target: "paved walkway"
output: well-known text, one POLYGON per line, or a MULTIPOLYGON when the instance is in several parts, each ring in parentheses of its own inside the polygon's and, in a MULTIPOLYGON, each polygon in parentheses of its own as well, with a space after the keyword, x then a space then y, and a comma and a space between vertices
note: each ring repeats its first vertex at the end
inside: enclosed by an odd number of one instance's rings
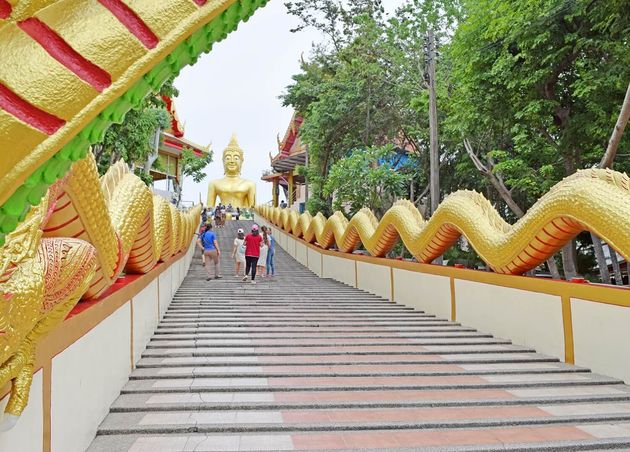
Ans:
POLYGON ((528 349, 388 301, 328 279, 320 279, 279 249, 276 256, 279 277, 252 285, 234 277, 234 264, 228 257, 237 224, 231 223, 220 234, 224 280, 207 282, 199 258, 195 259, 188 275, 125 388, 100 427, 90 452, 232 451, 335 450, 591 450, 630 447, 630 389, 617 380, 592 374, 585 369, 565 365, 528 349))

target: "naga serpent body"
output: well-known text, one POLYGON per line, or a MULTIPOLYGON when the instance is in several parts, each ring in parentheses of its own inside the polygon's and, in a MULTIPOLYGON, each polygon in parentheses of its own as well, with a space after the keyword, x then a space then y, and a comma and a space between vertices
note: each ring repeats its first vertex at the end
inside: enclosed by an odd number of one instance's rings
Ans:
POLYGON ((160 197, 154 197, 148 187, 122 163, 115 164, 100 180, 89 147, 101 140, 105 131, 168 79, 206 52, 267 0, 0 0, 0 147, 2 154, 0 161, 0 386, 13 382, 4 427, 12 426, 27 404, 37 341, 60 324, 79 299, 93 299, 103 294, 122 273, 144 273, 188 248, 199 218, 199 206, 183 214, 160 197))
POLYGON ((160 261, 165 261, 187 249, 197 226, 201 208, 198 206, 185 213, 180 212, 159 196, 154 196, 148 187, 121 162, 115 165, 100 179, 92 155, 74 164, 68 176, 53 186, 39 206, 32 208, 26 220, 8 236, 7 242, 0 250, 0 378, 0 386, 12 379, 12 390, 6 412, 14 422, 26 406, 33 369, 36 341, 61 322, 80 299, 95 299, 112 286, 123 270, 127 273, 148 273, 160 261))
POLYGON ((317 242, 324 250, 336 246, 341 252, 352 253, 361 242, 372 256, 385 257, 400 239, 419 262, 429 263, 443 254, 463 235, 487 264, 497 273, 510 274, 522 274, 541 264, 582 231, 591 231, 606 241, 626 259, 630 259, 630 180, 627 175, 609 170, 592 169, 580 171, 557 184, 534 205, 523 218, 513 225, 507 223, 480 193, 464 190, 453 193, 444 200, 431 218, 426 222, 416 207, 410 201, 399 201, 378 221, 370 210, 364 208, 349 220, 339 211, 327 219, 319 213, 314 217, 307 213, 300 215, 292 210, 262 206, 258 207, 259 213, 280 228, 310 243, 317 242))

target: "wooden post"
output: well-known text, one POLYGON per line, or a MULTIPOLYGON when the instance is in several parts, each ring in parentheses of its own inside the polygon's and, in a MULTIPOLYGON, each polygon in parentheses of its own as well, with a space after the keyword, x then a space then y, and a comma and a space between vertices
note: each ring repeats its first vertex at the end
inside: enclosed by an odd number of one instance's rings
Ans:
POLYGON ((278 207, 279 205, 279 182, 277 177, 273 179, 272 195, 273 197, 273 207, 278 207))
POLYGON ((293 171, 291 171, 288 176, 288 188, 287 203, 289 208, 292 207, 293 203, 294 187, 294 176, 293 171))
MULTIPOLYGON (((436 212, 440 202, 440 197, 439 186, 440 188, 439 175, 440 163, 439 158, 437 109, 437 101, 435 81, 436 73, 436 49, 435 38, 432 30, 428 31, 428 52, 429 102, 430 154, 430 176, 431 216, 436 212)), ((442 264, 442 256, 433 261, 437 264, 442 264)))

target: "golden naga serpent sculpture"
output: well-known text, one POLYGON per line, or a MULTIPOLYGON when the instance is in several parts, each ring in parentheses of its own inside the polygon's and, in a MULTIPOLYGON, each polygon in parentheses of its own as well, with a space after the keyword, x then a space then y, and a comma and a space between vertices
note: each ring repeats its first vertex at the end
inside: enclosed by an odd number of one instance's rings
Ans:
POLYGON ((164 262, 187 249, 196 229, 201 210, 200 205, 185 213, 180 212, 161 197, 153 195, 148 187, 121 162, 113 166, 100 180, 92 154, 76 163, 67 177, 53 185, 40 205, 32 208, 26 220, 12 233, 0 251, 0 363, 0 386, 13 381, 10 398, 5 412, 14 423, 27 404, 34 363, 36 341, 61 323, 80 298, 91 299, 103 294, 117 279, 121 272, 143 274, 153 269, 158 262, 164 262))
POLYGON ((230 33, 268 0, 0 0, 0 148, 3 152, 0 161, 0 386, 13 382, 3 427, 12 426, 27 404, 37 341, 60 323, 80 298, 93 298, 103 294, 122 272, 145 273, 188 247, 199 216, 199 207, 183 214, 163 200, 153 196, 147 187, 121 163, 114 166, 100 181, 89 148, 100 141, 110 124, 122 121, 127 111, 137 106, 148 95, 230 33))
POLYGON ((559 250, 570 240, 582 231, 591 231, 607 242, 626 259, 630 261, 630 181, 627 175, 609 170, 591 169, 580 171, 558 183, 533 206, 522 219, 512 225, 504 221, 483 194, 467 190, 457 191, 446 198, 429 220, 425 221, 414 205, 408 201, 398 201, 379 221, 369 209, 362 209, 350 221, 339 211, 327 219, 321 213, 313 217, 308 213, 300 215, 293 210, 259 206, 256 210, 266 219, 287 232, 310 243, 317 242, 324 250, 336 246, 341 252, 352 253, 361 242, 372 256, 385 257, 400 239, 415 258, 421 263, 429 263, 443 254, 463 235, 487 264, 497 273, 518 275, 535 268, 559 250))

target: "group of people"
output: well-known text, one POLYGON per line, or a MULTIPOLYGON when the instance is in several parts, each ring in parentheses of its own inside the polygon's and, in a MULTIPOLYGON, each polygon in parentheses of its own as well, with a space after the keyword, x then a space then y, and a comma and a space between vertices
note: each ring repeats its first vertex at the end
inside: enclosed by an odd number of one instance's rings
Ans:
POLYGON ((241 210, 238 206, 235 210, 231 204, 227 206, 220 203, 214 208, 210 207, 203 209, 201 215, 202 223, 206 224, 209 220, 214 219, 214 225, 216 228, 220 228, 224 227, 227 217, 227 213, 232 214, 233 218, 238 221, 241 215, 241 210))
MULTIPOLYGON (((275 239, 270 228, 254 224, 246 236, 243 229, 238 229, 237 236, 234 240, 231 256, 235 261, 236 271, 236 277, 241 277, 244 282, 251 276, 251 283, 256 285, 256 278, 257 274, 263 277, 271 277, 275 276, 274 258, 275 254, 275 239), (243 268, 243 274, 240 273, 243 268)), ((220 270, 220 259, 221 253, 216 235, 213 230, 212 223, 208 222, 205 228, 201 233, 197 242, 198 247, 202 250, 202 261, 208 273, 207 281, 214 279, 221 279, 220 270)))

